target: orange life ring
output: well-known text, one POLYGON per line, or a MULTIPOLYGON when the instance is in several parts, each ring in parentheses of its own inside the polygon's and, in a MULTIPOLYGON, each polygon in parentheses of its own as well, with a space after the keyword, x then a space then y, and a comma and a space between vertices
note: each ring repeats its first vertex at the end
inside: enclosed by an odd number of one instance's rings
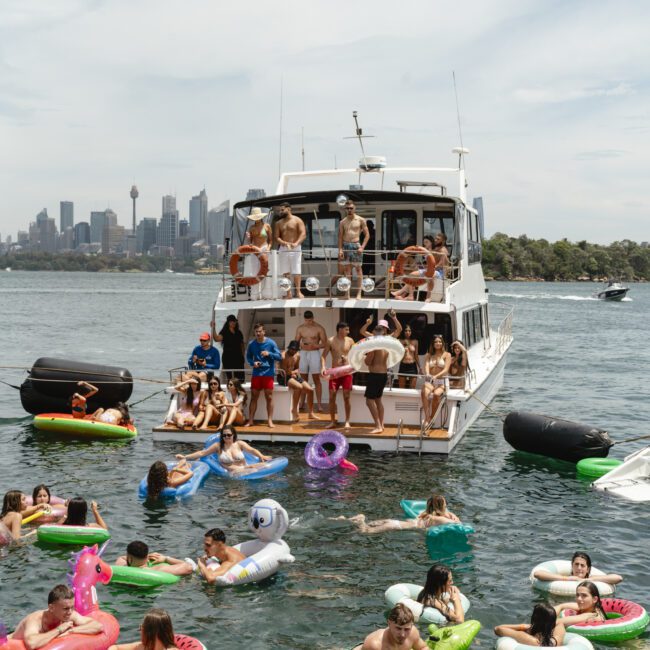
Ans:
POLYGON ((400 252, 396 260, 394 271, 394 277, 399 278, 405 284, 413 286, 421 286, 427 282, 427 278, 433 278, 435 273, 436 263, 433 252, 421 246, 409 246, 400 252), (417 254, 423 254, 427 256, 426 259, 427 268, 423 277, 404 275, 404 269, 407 256, 417 254))
POLYGON ((258 247, 251 245, 244 245, 239 247, 235 253, 230 257, 229 268, 231 274, 238 284, 246 286, 252 286, 261 282, 266 276, 268 272, 268 259, 266 254, 258 247), (259 273, 255 276, 244 276, 239 272, 238 265, 242 254, 255 254, 260 264, 259 273))

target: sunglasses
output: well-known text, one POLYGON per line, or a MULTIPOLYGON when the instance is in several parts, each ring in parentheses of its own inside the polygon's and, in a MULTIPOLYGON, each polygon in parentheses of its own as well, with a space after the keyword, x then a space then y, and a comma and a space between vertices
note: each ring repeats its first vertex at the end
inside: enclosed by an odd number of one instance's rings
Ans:
POLYGON ((209 385, 214 386, 214 385, 218 385, 218 382, 209 382, 209 385))
POLYGON ((222 434, 222 437, 225 438, 232 438, 233 436, 232 432, 227 434, 222 434))

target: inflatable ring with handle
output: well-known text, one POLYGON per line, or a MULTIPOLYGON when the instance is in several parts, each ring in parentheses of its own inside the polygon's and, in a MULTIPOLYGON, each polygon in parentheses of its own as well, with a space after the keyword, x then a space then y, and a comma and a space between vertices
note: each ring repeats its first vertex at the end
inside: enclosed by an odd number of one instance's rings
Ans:
POLYGON ((268 259, 266 254, 258 247, 251 245, 244 245, 239 247, 235 253, 230 257, 229 268, 231 274, 238 284, 246 286, 252 286, 261 282, 266 276, 268 272, 268 259), (239 272, 238 265, 242 254, 255 254, 259 262, 260 266, 257 276, 244 276, 239 272))
POLYGON ((420 286, 426 283, 428 278, 433 278, 435 273, 436 261, 433 252, 421 246, 409 246, 400 252, 396 260, 394 270, 394 276, 399 279, 405 284, 413 286, 420 286), (427 268, 423 277, 404 275, 404 269, 406 260, 409 255, 415 255, 417 254, 426 255, 426 260, 427 268))

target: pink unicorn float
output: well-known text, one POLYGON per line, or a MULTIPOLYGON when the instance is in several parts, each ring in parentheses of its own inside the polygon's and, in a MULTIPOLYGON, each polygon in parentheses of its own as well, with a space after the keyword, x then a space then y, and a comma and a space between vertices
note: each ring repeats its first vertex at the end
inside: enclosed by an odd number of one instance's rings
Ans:
MULTIPOLYGON (((73 574, 68 574, 68 578, 74 593, 75 610, 80 614, 91 618, 101 623, 103 629, 100 633, 93 635, 71 633, 56 639, 45 645, 39 650, 105 650, 117 641, 119 634, 119 624, 115 617, 100 609, 95 586, 99 582, 106 584, 111 580, 112 574, 111 567, 100 558, 105 546, 98 550, 98 545, 91 547, 84 547, 81 551, 74 553, 69 561, 73 574)), ((0 623, 0 650, 28 650, 22 640, 7 639, 6 630, 0 623)))

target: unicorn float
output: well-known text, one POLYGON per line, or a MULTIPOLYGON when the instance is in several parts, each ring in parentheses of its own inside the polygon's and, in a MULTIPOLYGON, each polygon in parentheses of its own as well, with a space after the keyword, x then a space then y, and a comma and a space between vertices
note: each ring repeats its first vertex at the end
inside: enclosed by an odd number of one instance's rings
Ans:
POLYGON ((293 563, 296 559, 291 554, 289 546, 281 539, 288 529, 289 521, 286 510, 277 502, 271 499, 262 499, 253 505, 249 513, 249 528, 256 535, 256 539, 237 544, 234 547, 247 557, 232 567, 223 575, 217 577, 216 584, 223 586, 232 586, 261 581, 277 572, 281 563, 293 563))
MULTIPOLYGON (((103 628, 102 632, 92 635, 71 633, 56 639, 41 647, 40 650, 105 650, 117 641, 119 634, 119 624, 115 617, 110 614, 99 609, 99 604, 95 587, 97 583, 107 584, 112 576, 111 567, 100 558, 105 546, 98 550, 98 545, 91 547, 84 547, 81 551, 74 553, 69 561, 72 573, 67 575, 74 594, 74 602, 75 610, 80 614, 100 622, 103 628)), ((7 639, 5 629, 4 636, 0 625, 0 650, 28 650, 22 640, 7 639)))

